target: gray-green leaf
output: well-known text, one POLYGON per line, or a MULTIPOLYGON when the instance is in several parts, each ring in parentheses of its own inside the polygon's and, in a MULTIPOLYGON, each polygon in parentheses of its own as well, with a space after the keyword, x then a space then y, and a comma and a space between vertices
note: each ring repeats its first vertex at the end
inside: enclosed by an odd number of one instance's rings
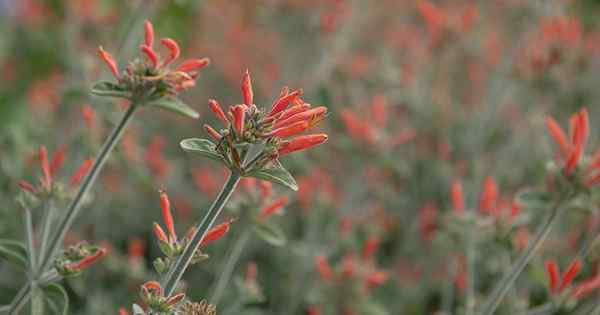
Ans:
POLYGON ((130 92, 123 89, 116 84, 108 81, 99 81, 92 86, 91 93, 98 96, 118 97, 121 98, 130 98, 131 94, 130 92))
POLYGON ((0 258, 4 259, 22 269, 25 269, 27 266, 27 252, 24 245, 19 242, 11 240, 0 240, 0 258))
POLYGON ((58 297, 58 298, 62 299, 63 304, 62 313, 64 315, 68 315, 69 311, 69 298, 67 293, 65 289, 60 285, 55 283, 51 283, 44 288, 44 292, 45 292, 48 299, 50 299, 54 296, 58 297))
POLYGON ((194 138, 188 138, 190 139, 185 139, 181 141, 180 145, 185 151, 199 154, 205 157, 218 161, 223 161, 222 157, 216 150, 216 145, 210 141, 206 139, 194 138))
POLYGON ((532 190, 523 190, 517 194, 516 199, 519 205, 523 206, 525 208, 530 209, 534 209, 547 208, 551 202, 551 198, 549 194, 545 192, 532 190))
POLYGON ((253 228, 254 232, 263 240, 268 243, 274 246, 281 246, 285 244, 287 240, 285 235, 279 226, 272 223, 263 223, 255 224, 253 228))
POLYGON ((251 172, 245 175, 247 176, 269 181, 283 185, 297 192, 298 187, 296 182, 292 175, 276 160, 271 167, 265 168, 255 171, 251 172))
POLYGON ((160 107, 195 119, 199 118, 199 113, 183 102, 176 97, 166 96, 152 102, 148 105, 160 107))

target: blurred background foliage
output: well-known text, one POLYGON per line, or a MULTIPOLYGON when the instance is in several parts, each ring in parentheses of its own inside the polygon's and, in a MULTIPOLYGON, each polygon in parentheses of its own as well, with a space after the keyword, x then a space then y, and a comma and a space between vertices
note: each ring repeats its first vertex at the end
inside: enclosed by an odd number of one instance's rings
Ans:
MULTIPOLYGON (((320 307, 325 314, 339 314, 339 305, 353 305, 356 314, 430 314, 442 308, 445 291, 455 281, 439 271, 447 267, 455 249, 433 240, 450 208, 449 185, 454 178, 462 178, 469 207, 476 207, 484 177, 494 176, 507 200, 520 188, 543 184, 547 162, 554 152, 546 135, 543 117, 551 114, 566 124, 568 114, 586 105, 592 121, 592 143, 598 143, 598 128, 593 127, 599 112, 600 31, 598 24, 600 1, 449 0, 439 1, 377 0, 254 0, 240 1, 0 0, 0 237, 22 238, 21 212, 15 201, 18 179, 36 179, 36 149, 43 143, 53 152, 67 148, 66 179, 84 158, 93 157, 124 105, 89 96, 89 86, 110 75, 95 53, 99 45, 114 53, 121 64, 137 55, 145 18, 152 20, 159 36, 175 38, 183 47, 183 57, 211 57, 212 65, 201 73, 197 86, 183 96, 201 115, 199 122, 162 111, 141 111, 103 173, 68 242, 84 239, 110 246, 110 256, 79 278, 67 281, 74 314, 115 314, 118 307, 135 302, 141 282, 155 277, 150 264, 159 253, 151 233, 152 222, 159 220, 158 189, 165 188, 174 200, 176 220, 182 230, 200 218, 224 181, 225 173, 215 163, 182 153, 178 144, 182 138, 203 136, 202 124, 214 120, 206 105, 210 97, 227 105, 241 103, 240 82, 244 70, 252 72, 256 103, 268 107, 283 86, 303 89, 307 103, 329 106, 330 116, 322 129, 330 135, 328 144, 282 161, 296 177, 301 187, 297 194, 275 186, 277 195, 289 194, 291 202, 277 222, 286 234, 287 244, 276 248, 254 237, 247 243, 233 277, 243 279, 248 262, 255 262, 265 299, 249 303, 232 280, 217 308, 225 314, 266 314, 304 314, 313 307, 320 307), (363 299, 345 302, 342 291, 330 292, 315 270, 314 256, 325 255, 333 266, 347 253, 359 253, 369 236, 381 240, 375 264, 390 273, 390 279, 363 299)), ((234 224, 229 236, 206 249, 212 259, 187 273, 188 292, 194 299, 208 298, 242 227, 234 224)), ((0 302, 8 303, 24 277, 7 264, 0 261, 0 302)), ((544 288, 544 277, 534 277, 520 286, 532 293, 522 300, 533 305, 544 288)), ((566 219, 556 239, 590 217, 566 219)), ((481 271, 477 287, 483 295, 495 279, 481 271)), ((237 192, 227 216, 234 216, 245 195, 237 192)), ((460 310, 464 294, 458 289, 449 302, 460 310)), ((494 257, 493 247, 481 250, 480 264, 487 264, 485 257, 494 257)), ((562 256, 573 250, 562 246, 562 256)))

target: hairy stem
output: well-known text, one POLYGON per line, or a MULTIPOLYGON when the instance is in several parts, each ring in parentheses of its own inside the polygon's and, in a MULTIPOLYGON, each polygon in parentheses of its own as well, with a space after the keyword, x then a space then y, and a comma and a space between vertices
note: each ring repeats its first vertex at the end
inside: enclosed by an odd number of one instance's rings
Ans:
POLYGON ((564 201, 569 199, 569 197, 565 198, 560 198, 554 205, 545 223, 537 231, 534 239, 529 243, 527 247, 514 264, 509 272, 507 272, 493 290, 491 294, 484 304, 481 314, 484 315, 492 315, 500 304, 505 296, 521 273, 535 254, 549 233, 554 223, 558 217, 560 207, 564 201))
POLYGON ((195 253, 199 247, 203 239, 208 231, 212 226, 235 189, 241 177, 239 173, 234 171, 229 176, 226 182, 218 196, 203 219, 197 226, 196 231, 191 240, 177 260, 163 279, 162 284, 165 296, 170 297, 176 288, 179 281, 189 265, 195 253))
POLYGON ((250 239, 251 234, 251 230, 246 227, 244 229, 236 240, 228 256, 227 261, 225 265, 221 271, 212 296, 209 301, 212 305, 218 306, 219 302, 221 299, 230 280, 233 273, 235 267, 243 251, 247 244, 250 239))
MULTIPOLYGON (((54 220, 54 211, 52 201, 48 200, 45 206, 45 211, 43 215, 41 226, 40 245, 39 249, 40 261, 41 263, 41 258, 45 256, 48 250, 48 243, 53 220, 54 220)), ((41 271, 41 264, 39 265, 35 265, 34 272, 35 272, 32 276, 36 277, 41 271)))

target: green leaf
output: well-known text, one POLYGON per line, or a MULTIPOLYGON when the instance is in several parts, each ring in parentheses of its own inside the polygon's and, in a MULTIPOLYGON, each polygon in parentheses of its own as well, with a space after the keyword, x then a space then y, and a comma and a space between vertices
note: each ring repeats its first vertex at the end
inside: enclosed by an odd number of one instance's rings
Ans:
POLYGON ((93 95, 110 97, 129 98, 131 97, 131 93, 129 91, 125 90, 116 84, 108 81, 99 81, 92 86, 91 92, 93 95))
POLYGON ((281 246, 285 244, 287 240, 285 235, 279 226, 272 223, 258 223, 253 226, 253 230, 258 236, 260 238, 266 242, 274 246, 281 246))
POLYGON ((133 304, 132 307, 133 311, 133 315, 145 315, 145 313, 143 309, 138 305, 137 304, 133 304))
POLYGON ((203 156, 214 160, 223 162, 223 158, 216 150, 216 145, 210 141, 206 139, 192 138, 188 138, 190 139, 185 139, 180 142, 180 145, 185 151, 199 154, 203 156))
POLYGON ((538 191, 532 190, 523 190, 517 194, 516 199, 519 205, 523 206, 524 208, 531 209, 537 209, 550 207, 549 206, 551 202, 551 198, 549 194, 545 192, 538 191))
POLYGON ((297 183, 290 173, 276 160, 271 167, 253 171, 244 176, 252 177, 272 182, 283 185, 297 192, 298 188, 297 183))
POLYGON ((199 113, 177 98, 169 96, 167 97, 163 97, 155 101, 153 101, 148 105, 160 107, 171 111, 177 113, 196 119, 199 118, 199 113))
POLYGON ((27 265, 27 252, 23 244, 19 242, 11 240, 0 240, 0 258, 5 260, 13 264, 22 269, 26 269, 27 265))
POLYGON ((61 299, 63 303, 62 312, 63 315, 68 315, 69 313, 69 297, 65 289, 60 285, 55 283, 51 283, 44 288, 44 292, 45 292, 49 300, 53 298, 59 298, 61 299))

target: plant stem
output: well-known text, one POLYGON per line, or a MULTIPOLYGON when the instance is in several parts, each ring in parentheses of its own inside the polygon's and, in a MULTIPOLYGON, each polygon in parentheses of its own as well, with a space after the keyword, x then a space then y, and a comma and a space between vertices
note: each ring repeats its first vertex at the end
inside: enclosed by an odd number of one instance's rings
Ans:
MULTIPOLYGON (((127 125, 133 117, 133 115, 138 106, 134 101, 132 103, 119 123, 113 130, 111 134, 102 147, 101 151, 95 159, 92 167, 68 209, 65 216, 59 224, 51 240, 43 257, 39 257, 40 261, 38 269, 37 275, 41 275, 45 269, 47 269, 55 254, 59 249, 66 234, 73 222, 80 209, 81 204, 87 192, 90 190, 108 158, 124 132, 127 125)), ((17 314, 20 309, 29 297, 30 285, 25 284, 11 303, 9 315, 17 314)))
POLYGON ((162 285, 164 289, 164 293, 166 297, 170 297, 176 288, 179 281, 189 265, 195 253, 199 247, 208 230, 210 229, 226 203, 232 194, 240 180, 241 176, 239 172, 233 171, 229 176, 221 191, 207 213, 202 220, 197 226, 196 231, 191 240, 187 245, 183 252, 169 271, 163 280, 162 285))
POLYGON ((468 234, 468 238, 466 246, 466 260, 468 277, 467 281, 466 302, 465 300, 466 315, 473 315, 475 306, 475 269, 474 271, 475 263, 475 242, 473 230, 474 228, 472 225, 468 234))
POLYGON ((43 315, 44 313, 44 293, 40 287, 36 284, 32 285, 31 311, 31 315, 43 315))
MULTIPOLYGON (((45 211, 43 215, 41 227, 40 246, 39 251, 40 259, 45 256, 48 249, 48 243, 50 235, 52 224, 54 211, 52 201, 48 200, 45 206, 45 211)), ((41 266, 35 265, 36 267, 34 268, 35 272, 32 276, 37 278, 37 273, 41 273, 41 266)))
POLYGON ((32 277, 37 263, 36 255, 34 245, 34 236, 31 210, 25 206, 24 210, 25 214, 25 230, 26 246, 29 262, 29 276, 32 277))
POLYGON ((251 234, 251 230, 246 226, 239 236, 236 240, 228 256, 227 261, 225 265, 221 271, 212 296, 209 301, 214 305, 218 306, 224 292, 231 278, 234 269, 243 251, 247 244, 250 239, 251 234))
POLYGON ((570 196, 566 198, 561 198, 557 201, 555 203, 551 210, 551 212, 546 221, 537 231, 534 239, 529 243, 527 247, 511 268, 511 270, 505 274, 501 280, 496 286, 485 303, 480 314, 487 315, 492 315, 495 311, 511 287, 537 251, 549 233, 553 224, 558 217, 560 207, 564 200, 568 200, 570 196))

